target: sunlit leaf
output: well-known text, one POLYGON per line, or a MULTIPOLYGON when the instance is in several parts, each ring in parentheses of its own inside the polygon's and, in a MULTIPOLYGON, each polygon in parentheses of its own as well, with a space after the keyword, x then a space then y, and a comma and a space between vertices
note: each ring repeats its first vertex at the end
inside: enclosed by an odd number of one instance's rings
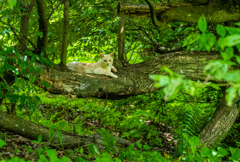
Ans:
POLYGON ((223 57, 224 60, 230 60, 234 55, 234 51, 232 47, 228 47, 225 51, 226 52, 220 52, 222 57, 223 57))
POLYGON ((216 30, 219 35, 223 37, 226 35, 226 30, 222 25, 218 24, 216 30))
POLYGON ((205 17, 204 16, 203 14, 198 21, 198 26, 200 31, 204 33, 207 31, 207 22, 205 17))
POLYGON ((227 105, 230 106, 232 105, 233 101, 233 100, 236 96, 237 89, 235 87, 231 87, 226 90, 227 94, 226 95, 227 105))
POLYGON ((0 148, 5 145, 6 145, 5 140, 4 142, 1 138, 0 141, 0 148))
POLYGON ((11 9, 14 9, 12 8, 16 5, 17 1, 18 0, 7 0, 8 3, 11 9))
POLYGON ((228 153, 228 151, 221 147, 218 147, 218 157, 225 157, 228 153))
POLYGON ((236 45, 240 43, 240 34, 238 35, 231 35, 224 38, 223 39, 220 43, 220 47, 223 49, 226 47, 231 47, 236 45))
POLYGON ((60 142, 62 145, 62 132, 59 130, 57 130, 57 134, 60 142))
POLYGON ((200 153, 202 157, 210 157, 211 155, 212 154, 210 149, 206 147, 202 147, 204 148, 201 148, 200 153))

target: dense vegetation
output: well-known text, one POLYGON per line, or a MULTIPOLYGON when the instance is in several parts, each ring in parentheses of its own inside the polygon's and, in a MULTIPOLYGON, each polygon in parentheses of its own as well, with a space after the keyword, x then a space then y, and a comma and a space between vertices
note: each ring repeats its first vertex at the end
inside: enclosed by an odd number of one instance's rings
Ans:
MULTIPOLYGON (((71 94, 53 94, 47 91, 51 84, 45 81, 39 83, 44 66, 50 69, 59 64, 64 68, 63 53, 63 39, 65 23, 64 14, 64 7, 69 1, 69 23, 67 49, 67 63, 74 61, 85 62, 96 62, 99 58, 99 53, 107 54, 114 52, 115 58, 119 58, 117 46, 118 38, 118 26, 121 18, 116 11, 119 1, 111 0, 100 1, 96 0, 65 0, 61 1, 45 0, 33 2, 26 0, 0 0, 0 103, 1 114, 10 114, 13 118, 18 119, 15 115, 49 129, 47 142, 43 134, 39 134, 36 140, 28 134, 12 132, 6 127, 0 129, 0 161, 38 161, 42 162, 49 161, 95 161, 99 162, 142 161, 207 161, 211 162, 222 161, 240 161, 240 119, 238 115, 228 134, 222 134, 217 144, 208 147, 199 138, 199 134, 211 120, 223 97, 230 110, 232 105, 239 104, 238 98, 240 91, 240 73, 238 66, 240 59, 239 55, 240 47, 240 39, 239 22, 227 23, 218 23, 208 24, 204 15, 200 15, 197 23, 192 23, 177 21, 169 22, 162 27, 155 27, 150 18, 138 18, 127 16, 125 24, 125 46, 124 66, 141 63, 174 51, 205 51, 219 53, 221 59, 217 58, 208 62, 204 68, 205 80, 192 81, 180 72, 176 73, 167 67, 162 67, 161 71, 166 75, 147 74, 155 83, 155 87, 160 88, 154 92, 122 98, 116 100, 93 98, 84 98, 71 94), (44 31, 40 31, 39 10, 40 2, 45 5, 46 15, 48 22, 46 47, 40 43, 44 37, 44 31), (64 141, 64 135, 69 133, 81 138, 93 137, 93 142, 82 144, 72 142, 68 144, 64 141), (22 28, 24 16, 28 17, 26 37, 22 28), (54 138, 56 136, 60 144, 55 143, 54 138), (101 136, 101 142, 96 138, 101 136)), ((148 4, 143 0, 134 0, 130 3, 143 4, 148 4)), ((14 119, 5 119, 0 119, 0 126, 4 120, 14 124, 14 119)), ((185 2, 173 0, 170 2, 185 2)), ((198 73, 196 70, 191 73, 198 73)))

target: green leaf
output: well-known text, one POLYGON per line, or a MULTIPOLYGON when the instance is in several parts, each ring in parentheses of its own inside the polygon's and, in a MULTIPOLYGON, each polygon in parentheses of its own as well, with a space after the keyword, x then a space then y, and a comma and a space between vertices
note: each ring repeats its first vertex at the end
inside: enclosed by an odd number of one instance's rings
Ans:
POLYGON ((234 23, 234 25, 240 26, 240 22, 236 22, 238 23, 234 23))
POLYGON ((229 147, 229 151, 230 151, 232 155, 237 153, 237 149, 235 148, 229 147))
POLYGON ((39 143, 42 141, 42 135, 39 135, 37 139, 39 143))
POLYGON ((88 10, 84 10, 82 16, 83 17, 85 17, 88 10))
POLYGON ((143 145, 143 149, 147 151, 151 149, 153 147, 151 147, 147 145, 143 145))
POLYGON ((122 160, 117 158, 116 157, 115 162, 122 162, 122 160))
POLYGON ((25 89, 25 82, 23 78, 21 81, 21 89, 25 89))
POLYGON ((62 145, 62 132, 59 130, 57 130, 57 134, 60 142, 62 145))
POLYGON ((174 72, 167 67, 165 66, 164 65, 161 69, 161 71, 167 71, 165 72, 169 73, 170 76, 173 76, 174 74, 174 72))
POLYGON ((229 72, 224 75, 224 79, 229 82, 240 82, 240 70, 233 70, 229 72))
POLYGON ((36 67, 37 72, 40 74, 42 74, 42 69, 38 67, 36 67))
POLYGON ((12 8, 16 5, 17 1, 18 0, 7 0, 8 3, 11 9, 14 9, 12 8))
POLYGON ((57 126, 53 125, 49 127, 49 138, 51 139, 55 132, 55 129, 56 127, 57 126))
POLYGON ((215 61, 210 61, 204 68, 204 72, 211 76, 212 76, 219 80, 223 79, 225 75, 228 71, 230 64, 229 65, 226 61, 220 60, 213 60, 215 61))
POLYGON ((50 149, 45 151, 47 152, 47 154, 50 159, 50 161, 58 161, 57 153, 56 150, 50 149))
POLYGON ((52 87, 45 81, 42 82, 42 83, 44 86, 50 88, 48 87, 52 87))
POLYGON ((94 150, 99 156, 100 154, 100 153, 98 149, 95 145, 93 145, 94 150))
POLYGON ((93 145, 95 144, 92 143, 91 144, 90 143, 88 147, 88 151, 90 154, 94 154, 94 150, 93 145))
POLYGON ((59 162, 71 162, 71 160, 65 156, 63 156, 62 159, 59 160, 59 162))
POLYGON ((200 38, 199 41, 199 45, 202 50, 205 50, 210 51, 212 47, 215 43, 216 42, 216 38, 214 34, 210 33, 203 33, 200 38))
POLYGON ((43 36, 43 32, 38 31, 37 33, 40 38, 44 37, 43 36))
POLYGON ((223 57, 224 60, 230 60, 234 55, 234 49, 232 47, 228 47, 225 51, 226 52, 220 52, 222 57, 223 57))
POLYGON ((31 89, 30 84, 27 84, 27 89, 29 94, 31 91, 31 89))
POLYGON ((149 76, 150 78, 151 79, 155 81, 159 81, 159 80, 161 76, 162 75, 153 74, 149 76))
POLYGON ((207 29, 207 22, 205 17, 204 16, 203 14, 198 21, 198 25, 199 29, 202 33, 206 33, 207 29))
POLYGON ((210 149, 206 147, 202 147, 204 148, 201 148, 200 153, 202 157, 210 157, 211 155, 212 154, 210 149))
POLYGON ((226 150, 221 147, 218 147, 218 157, 225 157, 228 153, 226 150))
POLYGON ((81 147, 80 152, 81 155, 84 151, 83 147, 81 147))
POLYGON ((41 147, 42 148, 38 149, 38 154, 39 156, 44 154, 44 149, 41 147))
POLYGON ((236 45, 240 43, 240 33, 239 35, 237 34, 235 35, 231 35, 224 38, 223 39, 221 42, 219 42, 220 45, 219 46, 223 49, 226 47, 231 47, 236 45))
POLYGON ((237 44, 236 46, 238 50, 239 54, 240 52, 240 44, 237 44))
POLYGON ((0 141, 0 148, 5 145, 6 145, 5 140, 4 142, 1 138, 0 141))
POLYGON ((109 33, 109 29, 107 29, 109 28, 105 29, 106 34, 108 35, 109 33))
POLYGON ((167 86, 165 85, 169 84, 170 80, 170 77, 168 76, 164 76, 162 75, 158 81, 158 82, 155 83, 155 87, 158 87, 156 88, 167 86))
POLYGON ((194 136, 193 136, 189 139, 188 140, 189 144, 190 144, 193 155, 195 155, 196 151, 196 147, 199 145, 200 141, 198 137, 194 136))
POLYGON ((236 96, 237 89, 235 87, 231 87, 226 90, 227 94, 226 95, 227 105, 230 106, 232 105, 233 101, 233 100, 236 96))
POLYGON ((142 148, 142 144, 141 143, 137 143, 137 146, 141 149, 142 148))
POLYGON ((47 158, 42 154, 42 156, 41 154, 38 162, 48 162, 47 158))
POLYGON ((226 29, 221 25, 219 24, 218 23, 217 28, 216 30, 219 35, 223 37, 226 35, 226 29))
POLYGON ((198 33, 194 34, 192 34, 187 37, 183 44, 183 47, 186 47, 184 46, 190 45, 195 43, 199 40, 201 35, 198 33))
POLYGON ((227 30, 229 35, 240 34, 240 29, 235 27, 225 27, 226 31, 227 30))

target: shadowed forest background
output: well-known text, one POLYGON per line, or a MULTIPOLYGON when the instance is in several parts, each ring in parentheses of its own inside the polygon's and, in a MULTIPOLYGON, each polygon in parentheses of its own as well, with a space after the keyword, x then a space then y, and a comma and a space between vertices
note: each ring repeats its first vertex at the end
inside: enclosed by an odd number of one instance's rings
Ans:
POLYGON ((41 162, 72 161, 80 162, 91 161, 103 162, 148 161, 170 162, 175 161, 207 161, 211 162, 224 161, 240 161, 240 121, 239 112, 240 72, 239 68, 240 60, 240 3, 236 0, 133 0, 117 1, 113 0, 0 0, 0 161, 37 161, 41 162), (80 74, 67 69, 66 64, 74 61, 81 62, 97 62, 100 58, 99 53, 108 54, 114 52, 117 79, 102 75, 88 74, 80 74))

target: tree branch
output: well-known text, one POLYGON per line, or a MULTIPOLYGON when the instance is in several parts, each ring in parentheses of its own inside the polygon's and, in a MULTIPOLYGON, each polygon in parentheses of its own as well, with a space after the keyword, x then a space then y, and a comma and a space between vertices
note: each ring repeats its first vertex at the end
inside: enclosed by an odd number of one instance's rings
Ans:
POLYGON ((155 25, 153 26, 159 27, 163 27, 166 23, 167 22, 162 22, 158 21, 156 17, 156 13, 154 5, 151 1, 152 0, 145 0, 145 1, 149 6, 152 23, 155 25))
POLYGON ((49 20, 51 17, 53 13, 60 5, 61 4, 62 4, 64 0, 61 0, 59 4, 53 9, 52 10, 47 19, 49 22, 49 20))

